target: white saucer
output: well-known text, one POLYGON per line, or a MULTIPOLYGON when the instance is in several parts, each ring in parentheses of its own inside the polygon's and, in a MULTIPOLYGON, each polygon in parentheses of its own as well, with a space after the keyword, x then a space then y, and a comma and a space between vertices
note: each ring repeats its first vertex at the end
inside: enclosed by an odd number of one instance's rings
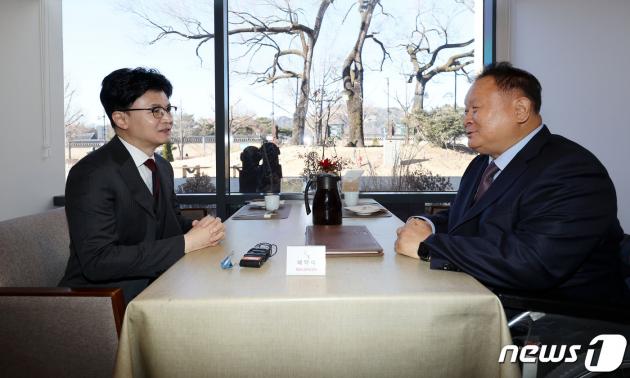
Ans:
POLYGON ((374 205, 360 205, 356 206, 349 206, 344 208, 358 215, 371 215, 380 212, 384 210, 382 207, 374 205))

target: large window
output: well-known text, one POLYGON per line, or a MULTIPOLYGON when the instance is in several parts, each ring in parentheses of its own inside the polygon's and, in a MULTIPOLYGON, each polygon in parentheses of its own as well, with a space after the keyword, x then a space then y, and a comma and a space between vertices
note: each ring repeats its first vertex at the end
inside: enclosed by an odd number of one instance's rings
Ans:
POLYGON ((144 1, 64 0, 64 62, 66 93, 67 168, 112 137, 112 130, 99 102, 100 79, 119 67, 147 66, 159 69, 175 85, 171 103, 177 107, 172 144, 163 148, 164 156, 172 156, 176 185, 181 193, 211 193, 218 187, 217 196, 195 196, 195 201, 224 204, 236 201, 234 193, 301 192, 309 175, 318 171, 317 162, 324 158, 338 159, 345 169, 363 169, 361 190, 379 192, 457 191, 461 175, 474 154, 467 148, 461 120, 464 98, 476 71, 481 67, 491 36, 484 36, 483 16, 492 10, 491 3, 471 0, 381 1, 277 1, 233 0, 229 1, 175 0, 144 1), (227 75, 223 76, 223 67, 215 67, 214 51, 227 46, 227 75), (222 30, 214 30, 214 9, 227 9, 227 21, 222 30), (225 109, 226 121, 216 129, 228 133, 215 136, 216 105, 225 109), (229 88, 229 97, 224 97, 223 88, 229 88), (215 95, 215 78, 220 78, 215 95))
POLYGON ((253 180, 240 180, 240 185, 230 185, 233 192, 254 192, 275 191, 279 187, 266 185, 282 172, 282 191, 299 191, 305 176, 316 171, 319 159, 328 158, 341 162, 344 169, 363 169, 362 191, 456 191, 461 175, 474 154, 467 147, 461 120, 464 97, 478 64, 475 40, 476 7, 473 1, 445 0, 379 2, 374 0, 359 2, 355 1, 263 2, 252 0, 233 0, 229 2, 230 102, 230 165, 234 167, 234 175, 255 174, 252 164, 259 167, 258 187, 253 180), (279 156, 270 156, 271 166, 264 161, 267 155, 279 151, 279 156))
POLYGON ((100 83, 107 74, 118 68, 143 66, 157 69, 170 80, 174 88, 171 104, 178 107, 178 111, 173 114, 174 120, 172 143, 164 146, 158 152, 171 161, 175 175, 175 188, 180 193, 214 192, 216 183, 216 168, 214 110, 214 53, 212 40, 196 49, 197 45, 185 43, 187 38, 172 38, 169 34, 159 34, 169 27, 189 28, 188 15, 193 14, 200 20, 212 26, 213 12, 212 2, 171 0, 149 1, 63 0, 63 11, 66 151, 66 172, 82 157, 107 142, 114 133, 99 101, 100 83))

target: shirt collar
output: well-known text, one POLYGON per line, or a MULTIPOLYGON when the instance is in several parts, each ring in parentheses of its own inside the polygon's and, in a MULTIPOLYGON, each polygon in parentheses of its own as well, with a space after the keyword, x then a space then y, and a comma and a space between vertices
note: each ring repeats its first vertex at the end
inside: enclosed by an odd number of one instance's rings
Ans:
POLYGON ((495 159, 489 156, 489 163, 493 161, 500 170, 504 170, 511 161, 538 132, 543 128, 543 124, 542 124, 536 128, 523 138, 500 155, 495 159))
POLYGON ((130 154, 137 168, 138 167, 142 166, 147 159, 154 159, 154 157, 146 155, 143 151, 126 141, 122 137, 118 136, 120 140, 126 148, 130 154))

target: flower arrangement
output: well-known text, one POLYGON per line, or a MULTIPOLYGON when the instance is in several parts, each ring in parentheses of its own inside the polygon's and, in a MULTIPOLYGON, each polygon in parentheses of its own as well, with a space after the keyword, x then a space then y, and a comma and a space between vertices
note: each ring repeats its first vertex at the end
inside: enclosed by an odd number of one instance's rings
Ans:
POLYGON ((305 165, 303 171, 303 175, 308 178, 320 173, 326 173, 339 175, 344 168, 349 163, 348 159, 341 158, 335 155, 331 157, 324 158, 314 151, 312 151, 306 154, 297 156, 305 161, 305 165))
POLYGON ((319 161, 318 164, 320 172, 328 173, 332 174, 339 175, 343 169, 344 165, 343 159, 335 156, 331 158, 325 158, 319 161))

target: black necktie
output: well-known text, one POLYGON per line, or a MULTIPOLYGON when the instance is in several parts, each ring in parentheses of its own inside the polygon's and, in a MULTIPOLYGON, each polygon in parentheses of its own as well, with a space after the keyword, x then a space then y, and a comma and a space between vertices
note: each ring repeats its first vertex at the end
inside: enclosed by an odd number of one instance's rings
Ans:
POLYGON ((148 167, 152 172, 153 195, 153 196, 156 201, 159 197, 159 180, 156 163, 153 159, 147 159, 144 163, 144 165, 148 167))
POLYGON ((493 161, 486 168, 484 172, 478 187, 477 192, 474 198, 474 203, 478 202, 478 201, 485 193, 489 188, 493 181, 494 175, 500 170, 493 161))

